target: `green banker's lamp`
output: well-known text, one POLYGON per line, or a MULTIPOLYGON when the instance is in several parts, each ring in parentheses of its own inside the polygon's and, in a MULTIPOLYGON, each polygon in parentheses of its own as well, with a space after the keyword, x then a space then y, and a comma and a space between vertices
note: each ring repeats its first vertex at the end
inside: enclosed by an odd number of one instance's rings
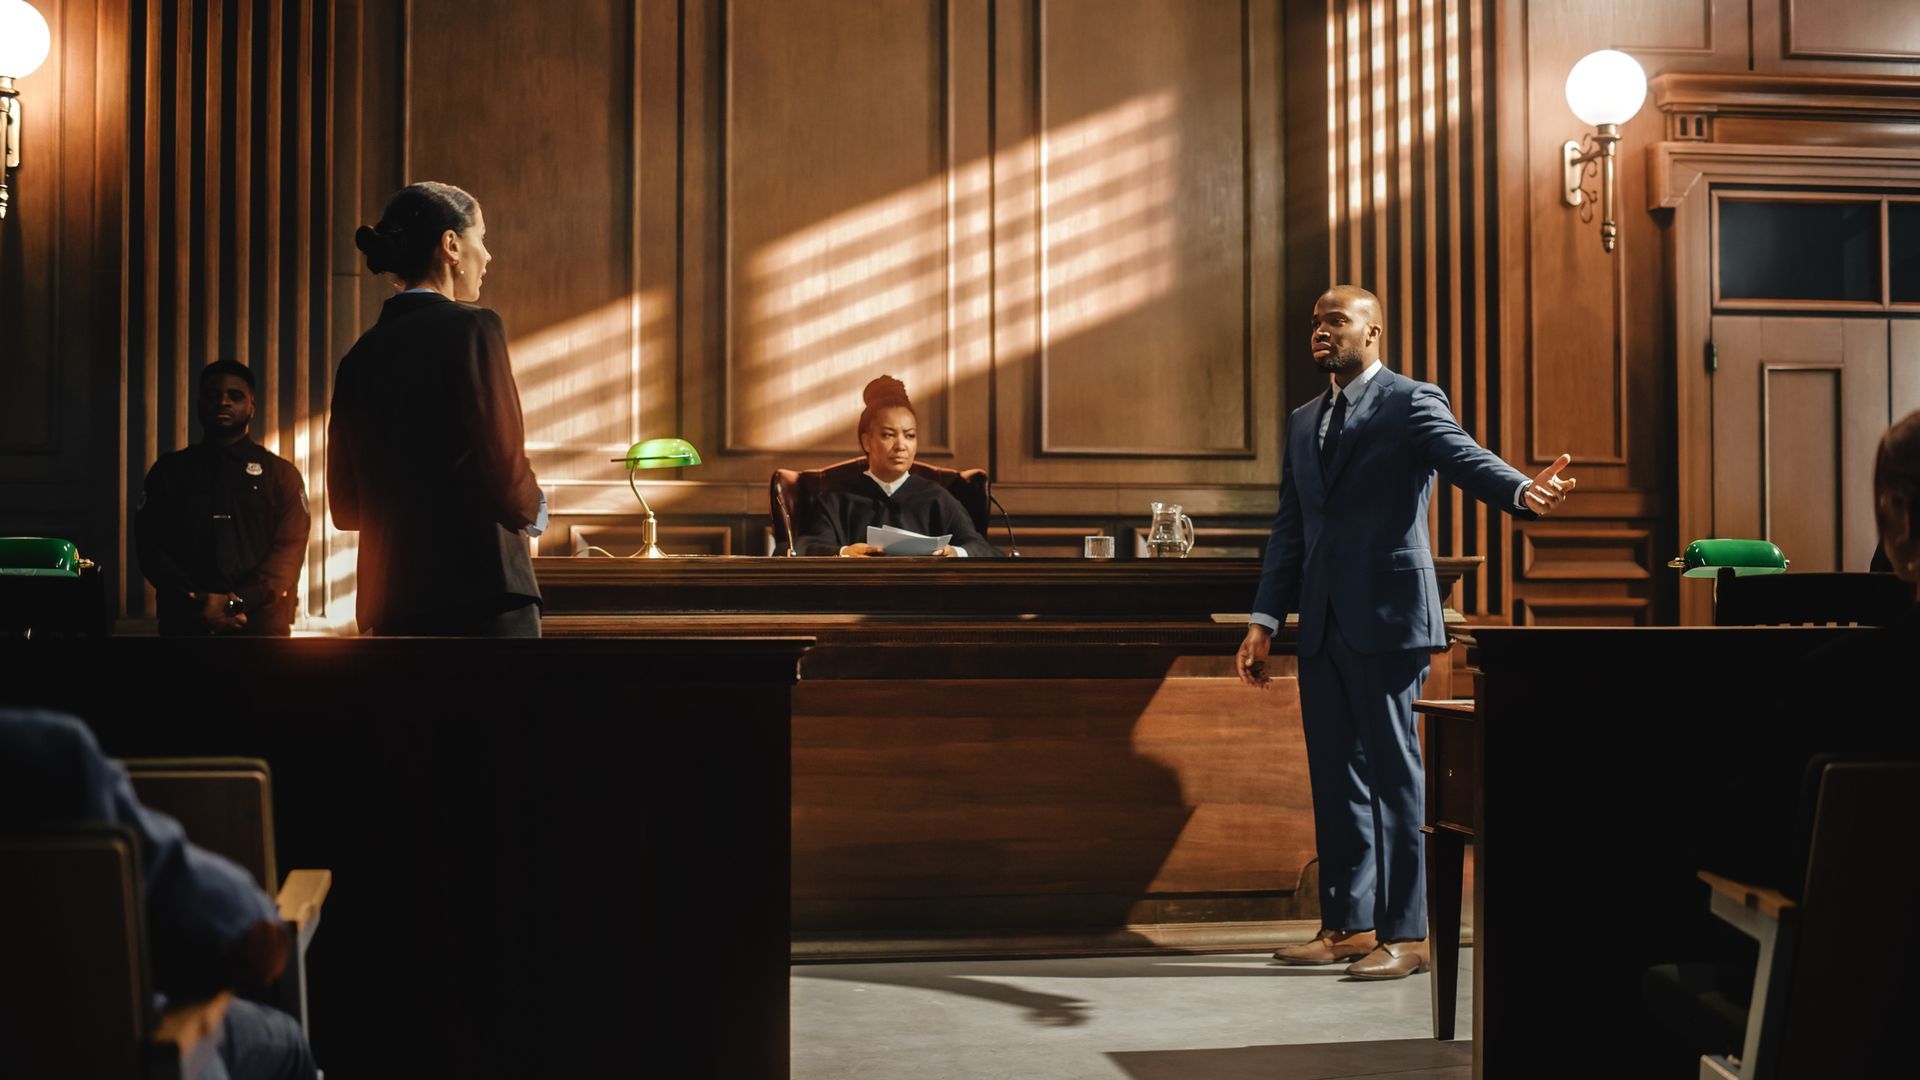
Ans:
POLYGON ((1704 539, 1691 542, 1682 555, 1669 561, 1669 567, 1682 570, 1682 577, 1711 578, 1715 580, 1714 597, 1717 610, 1720 603, 1719 584, 1725 578, 1783 574, 1788 569, 1789 561, 1775 544, 1762 540, 1722 539, 1704 539))
POLYGON ((644 548, 633 557, 662 558, 667 556, 657 545, 657 518, 638 489, 635 473, 643 469, 678 468, 702 464, 696 449, 686 440, 678 438, 656 438, 634 443, 622 458, 612 460, 625 466, 628 471, 630 488, 646 513, 643 529, 644 548))
POLYGON ((1725 571, 1739 577, 1785 573, 1789 565, 1780 548, 1767 540, 1704 539, 1691 542, 1683 554, 1669 562, 1669 567, 1683 570, 1683 576, 1717 578, 1725 571))

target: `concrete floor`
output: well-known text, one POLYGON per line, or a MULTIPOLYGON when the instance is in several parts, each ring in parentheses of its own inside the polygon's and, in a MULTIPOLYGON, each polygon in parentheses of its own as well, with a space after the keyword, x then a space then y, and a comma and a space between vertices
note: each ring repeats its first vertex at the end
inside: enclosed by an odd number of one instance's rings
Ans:
POLYGON ((798 965, 791 969, 792 1073, 794 1080, 1158 1080, 1329 1080, 1386 1076, 1399 1080, 1464 1080, 1470 1073, 1472 949, 1463 949, 1456 1042, 1440 1043, 1431 1038, 1430 977, 1424 974, 1385 984, 1347 979, 1339 967, 1293 968, 1274 965, 1263 954, 1127 957, 1043 960, 798 965))

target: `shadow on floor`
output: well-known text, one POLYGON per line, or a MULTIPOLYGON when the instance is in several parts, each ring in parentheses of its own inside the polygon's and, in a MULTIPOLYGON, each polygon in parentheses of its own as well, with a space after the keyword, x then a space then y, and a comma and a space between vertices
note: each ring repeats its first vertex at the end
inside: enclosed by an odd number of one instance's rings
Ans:
POLYGON ((1224 963, 1211 957, 1125 957, 1126 963, 1116 965, 1116 958, 1063 959, 1050 961, 967 962, 961 975, 951 963, 825 964, 793 966, 793 977, 885 985, 930 990, 996 1002, 1028 1010, 1027 1021, 1042 1026, 1075 1026, 1088 1021, 1088 1003, 1080 998, 1031 990, 990 980, 998 978, 1065 978, 1082 979, 1342 976, 1343 967, 1299 968, 1261 962, 1224 963))
POLYGON ((1363 1077, 1390 1077, 1394 1080, 1466 1080, 1472 1073, 1472 1044, 1466 1041, 1438 1042, 1427 1038, 1363 1042, 1249 1046, 1231 1048, 1110 1052, 1106 1056, 1132 1080, 1328 1080, 1363 1077))

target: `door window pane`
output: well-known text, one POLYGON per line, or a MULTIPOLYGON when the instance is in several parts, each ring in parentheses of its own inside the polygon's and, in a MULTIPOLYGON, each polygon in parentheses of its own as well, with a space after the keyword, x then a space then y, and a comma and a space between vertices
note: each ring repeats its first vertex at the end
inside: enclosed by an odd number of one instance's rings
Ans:
POLYGON ((1889 265, 1891 281, 1891 298, 1893 302, 1920 303, 1920 203, 1890 202, 1889 207, 1889 265))
POLYGON ((1727 199, 1720 203, 1719 267, 1722 299, 1857 301, 1880 302, 1878 204, 1845 202, 1750 201, 1727 199))

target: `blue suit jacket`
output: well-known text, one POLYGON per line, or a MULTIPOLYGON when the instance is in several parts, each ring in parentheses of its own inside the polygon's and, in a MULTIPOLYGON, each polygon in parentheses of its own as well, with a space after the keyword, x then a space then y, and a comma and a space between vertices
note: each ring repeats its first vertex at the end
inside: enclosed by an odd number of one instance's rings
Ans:
POLYGON ((1299 655, 1318 654, 1329 614, 1337 620, 1345 639, 1363 654, 1445 647, 1447 642, 1428 532, 1428 508, 1435 472, 1476 499, 1522 517, 1536 516, 1514 505, 1517 488, 1529 479, 1475 442, 1458 424, 1441 389, 1382 369, 1345 422, 1341 440, 1324 481, 1318 432, 1326 395, 1296 409, 1289 418, 1280 499, 1253 611, 1284 623, 1287 611, 1299 612, 1299 655))
POLYGON ((279 919, 278 907, 240 866, 190 843, 177 821, 139 803, 123 767, 104 757, 90 730, 71 716, 49 712, 0 709, 0 830, 31 829, 74 822, 105 822, 128 826, 140 839, 147 926, 155 990, 168 997, 199 998, 229 987, 230 958, 236 942, 255 921, 279 919))

